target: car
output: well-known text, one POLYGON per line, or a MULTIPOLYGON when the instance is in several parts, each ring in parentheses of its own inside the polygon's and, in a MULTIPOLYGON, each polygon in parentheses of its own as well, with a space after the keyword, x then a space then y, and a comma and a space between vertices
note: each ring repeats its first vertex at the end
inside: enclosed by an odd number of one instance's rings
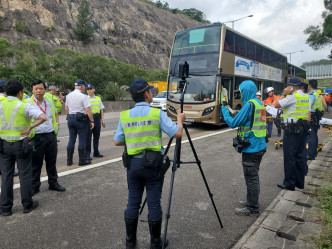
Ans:
POLYGON ((151 107, 159 108, 163 110, 164 111, 166 111, 166 103, 167 95, 167 91, 164 91, 160 92, 157 96, 153 98, 153 100, 150 104, 151 107))

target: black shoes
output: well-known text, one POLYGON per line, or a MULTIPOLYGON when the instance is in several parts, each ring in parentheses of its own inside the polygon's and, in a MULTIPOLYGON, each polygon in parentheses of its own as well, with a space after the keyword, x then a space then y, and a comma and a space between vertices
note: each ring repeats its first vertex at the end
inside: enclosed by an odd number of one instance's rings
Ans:
POLYGON ((101 154, 97 154, 99 155, 94 155, 94 157, 99 157, 100 158, 104 156, 101 154))
POLYGON ((33 201, 32 206, 30 208, 26 209, 23 210, 23 213, 29 213, 35 209, 39 206, 39 202, 37 201, 33 201))
POLYGON ((307 160, 315 160, 315 158, 307 157, 307 160))
POLYGON ((3 216, 11 216, 12 214, 12 212, 10 211, 2 211, 1 214, 3 216))
POLYGON ((79 155, 79 166, 83 166, 86 165, 91 164, 91 161, 86 159, 85 156, 86 151, 85 148, 83 149, 78 149, 79 155))
POLYGON ((235 208, 235 211, 234 211, 237 215, 250 216, 258 217, 259 216, 259 212, 257 211, 253 211, 249 209, 246 207, 244 208, 235 208))
POLYGON ((126 231, 126 249, 135 249, 136 247, 137 237, 136 237, 138 221, 138 217, 134 219, 130 219, 125 217, 126 231))
POLYGON ((74 148, 67 148, 67 166, 71 166, 73 164, 73 160, 74 148))
POLYGON ((239 203, 241 206, 248 207, 248 206, 247 202, 243 201, 239 201, 239 203))
POLYGON ((59 183, 55 183, 51 185, 49 185, 49 190, 57 191, 60 192, 64 192, 66 190, 65 187, 61 186, 59 183))
POLYGON ((277 186, 282 189, 286 189, 291 191, 295 191, 295 187, 294 189, 287 188, 284 184, 280 183, 278 183, 277 186))

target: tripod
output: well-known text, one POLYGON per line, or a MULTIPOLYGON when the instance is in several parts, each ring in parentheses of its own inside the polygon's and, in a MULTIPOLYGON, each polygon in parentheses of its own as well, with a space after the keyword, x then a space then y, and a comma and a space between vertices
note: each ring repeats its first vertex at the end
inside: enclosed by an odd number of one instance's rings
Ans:
MULTIPOLYGON (((211 192, 209 187, 201 165, 201 161, 199 160, 195 149, 188 131, 186 124, 183 124, 183 128, 185 131, 193 153, 196 161, 190 162, 183 162, 180 160, 181 152, 181 138, 177 138, 175 148, 173 160, 172 171, 168 201, 165 225, 163 239, 163 244, 162 248, 165 249, 165 244, 167 233, 168 223, 170 216, 170 212, 174 181, 175 177, 175 173, 180 164, 189 164, 196 163, 198 166, 208 192, 209 196, 211 200, 221 228, 223 227, 221 220, 214 202, 213 195, 211 192)), ((184 95, 187 88, 188 83, 183 76, 179 84, 179 89, 183 89, 181 95, 180 99, 181 107, 181 114, 183 111, 183 107, 184 95)), ((173 138, 171 138, 168 144, 164 154, 166 155, 172 142, 173 138)), ((142 212, 146 202, 146 197, 145 200, 140 211, 140 215, 142 212)))

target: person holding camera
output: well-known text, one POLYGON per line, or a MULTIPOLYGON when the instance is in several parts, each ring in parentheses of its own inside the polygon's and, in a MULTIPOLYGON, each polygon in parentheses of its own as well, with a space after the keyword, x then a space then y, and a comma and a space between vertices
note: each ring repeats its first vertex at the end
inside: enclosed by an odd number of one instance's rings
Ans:
POLYGON ((284 178, 283 183, 279 183, 276 185, 280 188, 294 191, 296 186, 297 188, 304 189, 305 175, 307 171, 306 142, 306 137, 310 129, 309 121, 310 119, 310 103, 309 96, 300 89, 302 84, 299 78, 290 78, 288 85, 284 90, 282 95, 275 105, 276 108, 283 108, 283 115, 284 123, 281 125, 284 130, 283 144, 284 162, 284 178))
POLYGON ((13 176, 16 161, 20 180, 21 202, 23 206, 23 213, 29 213, 39 206, 38 201, 33 201, 32 196, 32 186, 31 171, 33 144, 31 138, 28 137, 32 129, 45 122, 47 119, 44 113, 28 103, 24 103, 21 101, 23 97, 23 86, 21 82, 17 80, 10 80, 7 84, 6 90, 7 98, 0 102, 0 160, 0 169, 2 173, 1 184, 1 195, 0 204, 1 214, 4 216, 8 216, 12 215, 13 197, 13 176), (30 119, 32 118, 36 121, 31 124, 30 119))
POLYGON ((181 138, 183 130, 183 123, 185 119, 184 113, 178 112, 177 121, 177 125, 160 109, 150 107, 153 97, 150 90, 152 87, 143 79, 135 79, 130 85, 130 89, 132 97, 136 104, 134 108, 121 112, 120 119, 114 139, 114 146, 126 146, 125 150, 129 157, 124 164, 127 169, 128 197, 127 207, 124 216, 126 227, 126 249, 136 248, 136 236, 140 204, 142 199, 144 188, 146 188, 147 201, 149 213, 148 216, 151 241, 151 249, 162 249, 161 231, 162 217, 162 213, 160 201, 161 198, 164 175, 160 176, 163 158, 162 135, 162 130, 170 137, 181 138))
POLYGON ((311 114, 310 125, 311 131, 309 135, 308 134, 306 140, 308 144, 307 155, 307 160, 314 160, 317 155, 318 140, 318 136, 317 134, 320 127, 320 125, 319 121, 321 120, 324 113, 323 110, 324 110, 323 105, 323 100, 322 96, 318 94, 317 90, 317 86, 318 84, 317 80, 309 80, 308 89, 309 93, 309 97, 311 101, 310 104, 310 110, 311 114))
POLYGON ((253 81, 247 80, 240 84, 241 100, 244 104, 241 109, 235 117, 231 116, 225 104, 222 108, 222 112, 225 122, 232 128, 238 127, 238 132, 237 137, 233 139, 233 145, 238 152, 242 154, 242 163, 247 190, 246 201, 238 201, 244 208, 236 208, 235 213, 239 215, 254 216, 259 216, 259 195, 260 191, 259 174, 259 167, 263 156, 266 150, 266 115, 265 108, 261 100, 257 99, 256 96, 257 88, 253 81))
POLYGON ((65 106, 67 116, 69 132, 69 141, 67 147, 67 166, 71 166, 73 163, 73 155, 75 147, 76 140, 77 134, 79 139, 78 149, 79 155, 79 166, 91 164, 91 160, 86 160, 85 156, 86 146, 86 141, 89 127, 89 123, 92 130, 94 127, 94 122, 91 110, 91 105, 87 95, 83 94, 85 90, 85 81, 79 78, 75 83, 75 90, 68 94, 66 99, 65 106))

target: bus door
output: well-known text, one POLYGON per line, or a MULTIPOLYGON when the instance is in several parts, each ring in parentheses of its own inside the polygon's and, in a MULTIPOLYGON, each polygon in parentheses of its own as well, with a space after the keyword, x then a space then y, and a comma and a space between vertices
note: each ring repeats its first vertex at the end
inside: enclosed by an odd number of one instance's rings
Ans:
POLYGON ((232 95, 233 90, 232 90, 233 88, 232 79, 231 77, 227 77, 223 76, 221 83, 223 86, 223 87, 227 89, 228 94, 227 99, 228 97, 228 103, 232 108, 233 98, 233 93, 232 95))

